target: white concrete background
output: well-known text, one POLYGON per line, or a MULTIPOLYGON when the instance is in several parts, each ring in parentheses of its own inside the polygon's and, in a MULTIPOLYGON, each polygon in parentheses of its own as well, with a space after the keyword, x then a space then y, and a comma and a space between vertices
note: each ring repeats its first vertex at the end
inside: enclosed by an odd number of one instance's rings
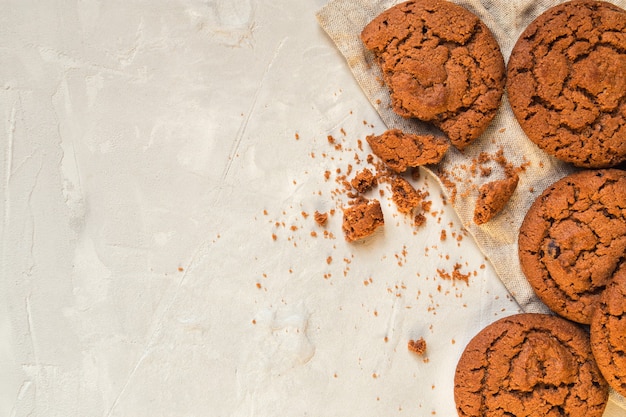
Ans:
POLYGON ((415 185, 428 188, 440 218, 432 217, 418 234, 384 197, 385 230, 364 244, 346 244, 341 235, 341 215, 332 216, 327 229, 336 239, 323 238, 322 229, 300 213, 338 209, 348 198, 332 193, 338 184, 324 180, 323 171, 345 170, 356 152, 364 158, 369 149, 357 150, 357 140, 385 129, 313 15, 325 1, 251 0, 64 1, 2 0, 0 18, 1 204, 0 355, 0 416, 84 417, 91 416, 306 416, 455 415, 452 388, 455 363, 468 339, 488 323, 519 310, 468 236, 459 244, 449 236, 463 232, 453 212, 441 202, 436 182, 423 177, 415 185), (436 269, 450 270, 460 262, 464 272, 477 271, 467 285, 438 279, 436 269), (406 351, 407 340, 423 336, 428 344, 428 362, 406 351), (342 140, 343 152, 328 146, 327 134, 342 140), (441 229, 447 230, 449 239, 440 242, 441 229))

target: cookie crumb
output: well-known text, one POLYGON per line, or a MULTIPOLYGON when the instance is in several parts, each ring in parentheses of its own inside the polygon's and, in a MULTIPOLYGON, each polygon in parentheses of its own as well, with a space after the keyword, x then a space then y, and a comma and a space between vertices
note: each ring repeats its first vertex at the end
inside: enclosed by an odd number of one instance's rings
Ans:
POLYGON ((415 215, 414 220, 414 225, 415 227, 419 227, 423 226, 426 222, 427 219, 426 218, 423 213, 419 213, 415 215))
POLYGON ((350 183, 352 187, 360 193, 364 193, 371 189, 377 184, 377 179, 369 168, 364 168, 352 179, 350 183))
POLYGON ((397 207, 399 212, 406 214, 410 214, 414 209, 420 205, 423 199, 423 194, 412 186, 408 181, 401 177, 395 177, 392 182, 392 200, 397 207))
POLYGON ((413 339, 409 340, 407 347, 409 351, 410 351, 418 355, 422 355, 425 353, 427 345, 426 344, 425 339, 421 338, 420 339, 414 340, 413 339))
POLYGON ((316 211, 314 215, 315 222, 320 226, 325 226, 327 222, 328 218, 328 213, 322 213, 318 211, 316 211))
POLYGON ((368 201, 364 201, 347 207, 343 209, 343 222, 342 227, 346 241, 351 242, 367 237, 373 234, 375 230, 384 225, 384 220, 382 211, 379 200, 374 200, 368 201))

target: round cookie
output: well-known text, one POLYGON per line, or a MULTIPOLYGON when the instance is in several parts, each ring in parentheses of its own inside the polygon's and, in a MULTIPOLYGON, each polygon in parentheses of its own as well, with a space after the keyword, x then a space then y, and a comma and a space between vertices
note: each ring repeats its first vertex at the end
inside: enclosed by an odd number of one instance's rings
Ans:
POLYGON ((393 110, 404 118, 415 118, 432 123, 444 132, 455 147, 462 149, 482 134, 495 115, 503 93, 505 81, 505 65, 500 49, 493 35, 479 18, 464 8, 445 0, 415 0, 399 4, 381 13, 365 27, 360 36, 365 46, 374 53, 382 70, 384 82, 390 90, 393 110))
POLYGON ((608 399, 608 387, 594 362, 586 332, 567 320, 552 315, 524 313, 503 318, 486 327, 471 340, 460 357, 455 374, 454 396, 458 414, 462 417, 505 416, 515 416, 542 417, 546 416, 597 417, 602 415, 608 399))
POLYGON ((598 304, 592 316, 590 332, 592 350, 599 368, 606 380, 614 390, 626 397, 626 271, 626 262, 624 262, 603 293, 598 304))
POLYGON ((575 0, 552 7, 535 19, 523 32, 512 50, 507 69, 507 92, 513 112, 527 136, 537 145, 550 155, 579 167, 594 168, 613 167, 626 160, 626 35, 626 11, 610 3, 590 0, 575 0))
POLYGON ((519 258, 523 272, 539 298, 551 309, 560 315, 577 322, 588 324, 602 292, 624 258, 626 251, 626 171, 614 169, 599 170, 585 170, 566 176, 549 187, 533 202, 521 225, 518 240, 519 258))

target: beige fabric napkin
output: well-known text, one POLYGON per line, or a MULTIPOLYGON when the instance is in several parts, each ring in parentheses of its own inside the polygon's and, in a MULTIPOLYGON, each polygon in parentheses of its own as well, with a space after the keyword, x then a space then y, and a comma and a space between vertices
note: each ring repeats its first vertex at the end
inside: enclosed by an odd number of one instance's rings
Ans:
MULTIPOLYGON (((532 143, 525 135, 514 117, 505 92, 498 114, 484 134, 462 153, 452 148, 438 167, 424 168, 428 173, 438 180, 464 225, 472 235, 482 251, 491 262, 503 283, 525 312, 549 312, 547 308, 536 296, 521 271, 517 251, 517 238, 520 226, 528 209, 537 196, 552 183, 574 171, 573 167, 547 155, 532 143), (481 184, 498 178, 496 172, 488 178, 468 175, 468 168, 482 151, 495 155, 501 148, 508 161, 515 166, 525 165, 516 192, 503 211, 495 218, 481 227, 473 223, 473 214, 478 188, 481 184), (444 185, 444 177, 455 182, 454 188, 444 185)), ((372 54, 365 49, 360 39, 360 34, 365 25, 382 12, 403 0, 332 0, 317 13, 318 21, 344 56, 354 76, 388 128, 399 128, 406 132, 421 133, 432 131, 428 126, 418 121, 405 119, 393 113, 388 89, 381 82, 382 76, 372 54)), ((557 0, 453 0, 478 16, 492 31, 500 46, 506 63, 517 39, 528 24, 548 8, 562 2, 557 0)), ((626 410, 626 400, 612 391, 611 398, 626 410)), ((611 0, 617 5, 626 9, 626 0, 611 0)))

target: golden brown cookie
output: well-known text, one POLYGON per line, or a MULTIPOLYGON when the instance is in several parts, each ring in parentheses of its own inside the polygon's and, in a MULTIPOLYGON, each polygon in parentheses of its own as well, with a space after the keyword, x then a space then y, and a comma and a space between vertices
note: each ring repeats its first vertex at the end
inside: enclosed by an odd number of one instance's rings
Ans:
POLYGON ((606 380, 613 389, 622 395, 626 396, 626 259, 601 296, 600 301, 592 316, 590 332, 592 350, 599 368, 606 380))
POLYGON ((523 272, 539 298, 555 312, 576 322, 588 324, 602 292, 624 258, 626 251, 626 171, 614 169, 600 170, 586 170, 569 175, 550 186, 536 199, 527 213, 521 227, 518 241, 520 262, 523 272))
POLYGON ((602 415, 608 399, 608 387, 593 359, 587 333, 576 325, 564 319, 551 315, 526 313, 510 316, 499 320, 486 327, 473 338, 466 347, 458 362, 455 375, 454 396, 458 414, 463 417, 509 416, 543 417, 547 416, 598 417, 602 415))
POLYGON ((369 23, 362 32, 361 38, 365 46, 374 53, 382 70, 384 81, 390 90, 393 108, 396 113, 407 118, 414 118, 433 123, 447 135, 455 147, 462 149, 482 134, 495 115, 503 93, 505 73, 504 62, 498 45, 488 28, 473 14, 464 8, 446 0, 418 0, 404 2, 385 11, 369 23))
POLYGON ((601 168, 615 166, 626 159, 626 11, 610 3, 587 0, 576 0, 558 5, 544 12, 525 29, 512 51, 507 68, 507 88, 509 100, 515 115, 526 135, 544 151, 562 160, 580 167, 601 168))

